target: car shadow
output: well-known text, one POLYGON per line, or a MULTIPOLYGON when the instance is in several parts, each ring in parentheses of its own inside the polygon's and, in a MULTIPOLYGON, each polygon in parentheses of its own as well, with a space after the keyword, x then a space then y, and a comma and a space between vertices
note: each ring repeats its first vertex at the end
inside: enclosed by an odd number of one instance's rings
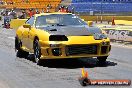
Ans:
POLYGON ((55 68, 59 68, 72 69, 85 67, 86 68, 90 68, 101 67, 116 66, 117 64, 117 63, 110 61, 106 61, 106 63, 100 63, 102 64, 98 63, 99 62, 95 59, 91 58, 87 58, 83 59, 85 58, 81 58, 79 59, 61 59, 57 60, 59 59, 55 60, 44 60, 42 65, 40 65, 44 67, 55 68))
MULTIPOLYGON (((82 58, 76 59, 70 58, 68 59, 47 59, 43 60, 42 64, 41 65, 41 66, 51 68, 59 68, 72 69, 86 67, 84 68, 89 68, 102 67, 115 66, 118 64, 116 63, 111 61, 107 61, 111 58, 107 58, 109 59, 104 63, 98 63, 98 60, 95 58, 82 58)), ((34 57, 33 56, 35 55, 30 55, 26 58, 24 58, 33 62, 34 62, 34 57)), ((21 58, 20 56, 19 58, 21 58)))

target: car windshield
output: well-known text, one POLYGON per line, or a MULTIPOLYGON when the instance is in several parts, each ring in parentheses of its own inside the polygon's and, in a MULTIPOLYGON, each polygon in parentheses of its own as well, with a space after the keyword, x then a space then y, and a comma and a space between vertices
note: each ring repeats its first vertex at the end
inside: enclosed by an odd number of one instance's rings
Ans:
POLYGON ((102 33, 101 29, 97 28, 89 28, 88 31, 93 34, 96 33, 100 33, 98 34, 102 33))
POLYGON ((62 26, 77 25, 88 25, 86 23, 76 16, 71 14, 52 14, 50 15, 46 15, 38 16, 36 20, 36 27, 40 27, 51 26, 62 26))

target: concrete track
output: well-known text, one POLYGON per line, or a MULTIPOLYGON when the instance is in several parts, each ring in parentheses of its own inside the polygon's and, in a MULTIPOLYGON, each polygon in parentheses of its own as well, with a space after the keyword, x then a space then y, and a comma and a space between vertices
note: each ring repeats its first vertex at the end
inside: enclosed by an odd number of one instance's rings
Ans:
MULTIPOLYGON (((96 62, 97 62, 97 60, 88 58, 84 59, 64 60, 48 60, 50 61, 45 60, 45 62, 43 66, 39 66, 37 65, 33 62, 29 60, 22 58, 16 58, 15 54, 14 45, 14 41, 15 31, 11 30, 0 28, 0 88, 82 88, 78 81, 78 77, 81 76, 81 68, 84 67, 89 73, 89 77, 92 79, 130 79, 132 80, 132 54, 132 46, 130 45, 126 45, 114 43, 112 43, 112 49, 111 54, 108 59, 106 65, 102 66, 98 66, 96 62)), ((132 86, 121 86, 123 87, 116 86, 108 87, 109 88, 132 88, 132 86)), ((107 88, 104 86, 86 86, 89 88, 107 88)))

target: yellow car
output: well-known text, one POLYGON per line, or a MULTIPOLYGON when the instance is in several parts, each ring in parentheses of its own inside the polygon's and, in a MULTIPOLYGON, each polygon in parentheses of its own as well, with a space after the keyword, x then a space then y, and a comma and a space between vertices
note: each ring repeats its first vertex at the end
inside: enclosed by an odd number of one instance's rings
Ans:
POLYGON ((62 59, 70 58, 97 57, 97 58, 101 63, 106 61, 106 60, 109 55, 110 49, 111 49, 110 42, 109 38, 104 34, 102 33, 101 29, 94 27, 89 27, 82 19, 77 16, 73 14, 69 13, 40 13, 42 14, 37 14, 28 19, 25 23, 25 24, 18 28, 16 32, 15 43, 15 47, 17 51, 17 56, 28 56, 29 52, 30 54, 34 54, 35 62, 38 64, 40 64, 43 59, 62 59))

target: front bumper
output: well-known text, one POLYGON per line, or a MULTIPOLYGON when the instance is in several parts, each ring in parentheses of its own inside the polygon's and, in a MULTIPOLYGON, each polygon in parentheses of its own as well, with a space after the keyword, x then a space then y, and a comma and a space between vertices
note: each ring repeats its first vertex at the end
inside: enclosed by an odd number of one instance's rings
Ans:
POLYGON ((99 43, 95 44, 87 44, 86 46, 86 44, 68 45, 62 44, 58 46, 50 47, 50 45, 45 47, 41 47, 41 52, 42 54, 41 59, 56 59, 71 58, 76 58, 91 57, 96 57, 105 56, 109 56, 109 53, 111 49, 111 45, 110 44, 104 45, 102 45, 102 43, 99 43), (54 54, 54 50, 57 50, 58 54, 59 55, 54 54))

